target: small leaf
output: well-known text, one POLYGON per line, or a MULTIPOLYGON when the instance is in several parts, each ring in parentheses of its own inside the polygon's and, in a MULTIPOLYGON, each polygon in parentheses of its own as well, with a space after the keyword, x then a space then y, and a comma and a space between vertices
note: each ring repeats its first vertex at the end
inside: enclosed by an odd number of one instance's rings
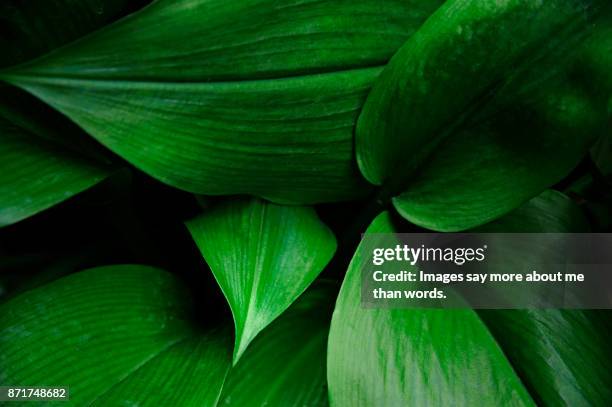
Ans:
POLYGON ((159 0, 138 12, 50 55, 3 73, 0 77, 30 92, 64 113, 110 149, 152 176, 175 187, 202 194, 253 194, 284 203, 310 203, 351 199, 368 193, 370 187, 361 179, 354 162, 353 131, 357 116, 371 84, 389 58, 442 1, 373 0, 289 3, 272 0, 257 1, 195 0, 159 0))
MULTIPOLYGON (((565 405, 606 406, 612 398, 612 376, 608 364, 612 357, 607 339, 612 328, 612 322, 607 311, 587 310, 564 310, 546 309, 542 310, 480 310, 480 314, 499 342, 518 373, 540 403, 548 406, 565 405)), ((571 200, 559 192, 547 191, 518 209, 494 222, 477 229, 478 232, 495 233, 557 233, 580 232, 587 230, 587 223, 580 211, 571 200)))
POLYGON ((219 405, 224 406, 306 406, 328 406, 326 379, 326 352, 329 323, 335 297, 335 287, 329 283, 315 283, 280 317, 262 332, 253 342, 238 363, 231 371, 225 383, 219 405))
MULTIPOLYGON (((331 324, 328 357, 328 380, 331 405, 342 406, 462 405, 534 405, 532 400, 492 336, 472 309, 374 309, 361 307, 361 271, 370 255, 361 245, 357 250, 350 265, 337 301, 331 324)), ((395 233, 389 214, 385 212, 373 221, 366 233, 395 233)))
POLYGON ((80 272, 22 294, 0 306, 0 383, 26 383, 31 386, 70 386, 70 402, 75 405, 123 405, 127 404, 150 405, 213 406, 218 399, 225 376, 230 366, 230 348, 229 337, 220 331, 201 332, 190 320, 191 307, 188 292, 168 273, 147 266, 107 266, 80 272))
POLYGON ((187 223, 189 229, 204 258, 209 265, 231 308, 235 324, 234 364, 236 363, 254 337, 284 311, 312 282, 328 263, 337 248, 334 234, 320 221, 312 207, 282 206, 255 199, 233 199, 210 209, 187 223))

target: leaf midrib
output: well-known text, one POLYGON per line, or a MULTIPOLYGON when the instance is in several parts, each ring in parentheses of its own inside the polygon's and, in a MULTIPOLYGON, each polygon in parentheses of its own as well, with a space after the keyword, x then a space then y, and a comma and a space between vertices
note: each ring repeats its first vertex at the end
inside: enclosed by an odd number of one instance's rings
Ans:
POLYGON ((255 77, 251 79, 240 79, 242 78, 219 80, 182 80, 174 78, 162 77, 158 80, 123 77, 97 77, 93 78, 88 76, 81 77, 77 75, 25 74, 18 71, 0 71, 0 80, 18 86, 23 83, 46 85, 89 85, 93 87, 110 87, 114 84, 139 84, 152 87, 179 86, 205 86, 209 87, 216 86, 234 86, 238 84, 252 85, 264 83, 287 82, 302 80, 306 81, 310 78, 316 79, 336 75, 347 75, 370 71, 382 70, 385 65, 373 64, 372 65, 358 66, 347 69, 318 71, 299 74, 270 77, 255 77))

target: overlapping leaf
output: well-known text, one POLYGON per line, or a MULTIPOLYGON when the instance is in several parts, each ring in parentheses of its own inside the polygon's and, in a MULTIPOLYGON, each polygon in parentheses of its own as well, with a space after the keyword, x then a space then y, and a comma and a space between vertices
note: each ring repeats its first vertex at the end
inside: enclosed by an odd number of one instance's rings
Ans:
POLYGON ((598 0, 570 1, 486 1, 472 2, 457 0, 447 2, 405 43, 381 74, 367 100, 357 127, 357 156, 360 168, 367 179, 386 188, 392 193, 405 191, 393 202, 400 213, 410 221, 431 229, 446 231, 462 230, 485 223, 510 211, 562 178, 576 165, 606 124, 607 96, 585 84, 574 65, 576 50, 597 28, 610 5, 598 0))
POLYGON ((533 100, 515 108, 508 108, 475 128, 459 132, 442 143, 431 157, 420 169, 417 177, 410 183, 405 191, 393 200, 394 205, 403 216, 412 222, 431 229, 445 231, 463 230, 480 225, 507 213, 567 175, 580 161, 605 125, 605 105, 593 105, 588 95, 569 86, 560 85, 555 89, 549 88, 546 93, 535 95, 533 100))
POLYGON ((403 42, 442 1, 387 0, 279 2, 268 0, 229 2, 222 0, 160 0, 124 20, 36 62, 2 73, 1 77, 29 91, 64 113, 116 153, 162 181, 190 191, 209 194, 251 193, 279 201, 308 203, 347 199, 365 194, 367 188, 354 167, 352 135, 357 114, 379 69, 403 42))
POLYGON ((65 200, 99 182, 110 173, 111 167, 84 159, 61 148, 46 140, 39 139, 27 130, 5 119, 0 116, 0 227, 12 224, 65 200))
POLYGON ((45 386, 69 386, 71 405, 122 405, 127 404, 150 405, 212 406, 216 403, 226 374, 231 364, 229 336, 220 331, 201 332, 190 320, 190 297, 184 288, 169 274, 150 267, 140 266, 107 266, 78 273, 24 293, 0 305, 0 382, 45 386))
MULTIPOLYGON (((606 406, 612 397, 612 375, 607 365, 612 356, 607 340, 612 324, 608 311, 547 309, 543 310, 515 310, 495 311, 483 310, 479 312, 503 348, 505 353, 535 398, 543 405, 579 405, 606 406)), ((555 233, 582 232, 588 229, 587 223, 579 209, 563 194, 553 191, 547 191, 508 215, 477 230, 481 232, 530 233, 555 233)))
MULTIPOLYGON (((331 406, 459 405, 533 405, 533 401, 492 336, 473 310, 415 309, 383 309, 363 308, 360 303, 361 293, 361 270, 370 255, 360 246, 351 262, 336 304, 330 331, 328 359, 328 380, 331 406)), ((376 217, 366 233, 394 233, 395 229, 387 212, 376 217)))
MULTIPOLYGON (((0 226, 11 224, 37 213, 78 193, 98 182, 109 174, 110 168, 107 161, 96 146, 89 142, 87 134, 68 124, 66 119, 23 91, 1 84, 0 89, 0 226)), ((11 65, 40 55, 101 27, 131 10, 140 1, 114 0, 68 0, 46 1, 35 0, 24 2, 0 2, 0 50, 0 67, 11 65)))
POLYGON ((253 342, 240 361, 231 371, 224 386, 219 406, 307 406, 312 407, 328 405, 326 378, 326 357, 327 337, 335 292, 335 287, 328 282, 322 282, 314 285, 276 321, 263 331, 253 342))
POLYGON ((234 317, 236 331, 234 353, 234 362, 236 362, 256 335, 287 308, 312 282, 330 260, 336 249, 336 242, 333 233, 320 221, 312 208, 292 206, 282 206, 255 199, 242 199, 238 198, 223 203, 206 211, 202 215, 186 223, 229 303, 234 317))

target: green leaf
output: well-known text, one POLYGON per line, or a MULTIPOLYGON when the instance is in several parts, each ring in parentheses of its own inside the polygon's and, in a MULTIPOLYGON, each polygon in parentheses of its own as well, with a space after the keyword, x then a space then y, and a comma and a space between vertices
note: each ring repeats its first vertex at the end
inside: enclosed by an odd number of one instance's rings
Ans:
MULTIPOLYGON (((361 293, 361 270, 370 256, 361 245, 353 257, 336 304, 330 330, 328 358, 328 380, 331 404, 338 406, 462 405, 534 405, 532 400, 492 336, 473 310, 415 309, 383 309, 363 308, 360 303, 361 293)), ((394 233, 394 229, 389 214, 385 212, 373 221, 366 233, 394 233)))
POLYGON ((604 97, 608 97, 608 112, 609 120, 612 120, 612 7, 609 7, 607 11, 595 24, 592 35, 581 48, 579 61, 584 79, 589 83, 593 90, 602 93, 604 97))
POLYGON ((508 214, 492 222, 474 229, 474 232, 485 233, 555 233, 588 232, 589 227, 588 222, 584 215, 574 202, 563 193, 553 190, 547 190, 508 214))
POLYGON ((320 221, 313 208, 292 206, 281 206, 253 198, 249 199, 232 199, 208 210, 198 217, 188 222, 187 226, 227 299, 233 314, 235 325, 234 363, 236 363, 254 337, 284 311, 312 282, 328 263, 337 248, 334 234, 320 221))
POLYGON ((223 0, 160 0, 123 20, 35 62, 0 74, 2 78, 27 90, 64 113, 109 148, 139 168, 166 183, 195 193, 214 194, 250 193, 281 202, 308 203, 349 199, 365 195, 369 188, 359 175, 353 160, 353 126, 370 86, 387 60, 442 1, 373 0, 291 3, 268 0, 229 1, 223 0))
POLYGON ((370 182, 381 185, 393 177, 406 177, 414 171, 439 140, 453 131, 491 91, 566 40, 565 48, 571 46, 590 21, 589 16, 605 6, 606 0, 541 0, 479 1, 450 0, 444 3, 394 56, 376 82, 364 106, 357 128, 357 157, 361 171, 370 182))
MULTIPOLYGON (((60 202, 90 187, 105 178, 111 170, 107 160, 100 152, 100 147, 92 144, 85 133, 36 99, 21 90, 0 84, 0 193, 0 227, 11 224, 35 214, 60 202)), ((10 65, 40 55, 92 31, 110 22, 129 11, 138 2, 122 0, 61 0, 55 1, 34 0, 25 2, 0 2, 0 50, 0 66, 10 65)))
POLYGON ((225 383, 219 405, 232 406, 328 406, 326 379, 326 351, 330 317, 335 297, 335 288, 331 283, 323 282, 314 285, 299 298, 288 310, 257 337, 236 366, 232 369, 225 383))
POLYGON ((2 29, 0 33, 0 67, 18 63, 45 53, 109 23, 145 2, 140 0, 30 0, 26 1, 5 1, 0 4, 0 25, 2 29))
MULTIPOLYGON (((612 324, 608 311, 547 309, 543 310, 506 310, 502 311, 482 310, 479 313, 503 348, 505 353, 539 404, 553 406, 561 405, 576 406, 606 406, 612 398, 612 376, 608 364, 612 357, 608 340, 612 324)), ((586 221, 578 208, 563 194, 553 191, 546 191, 520 208, 492 223, 479 228, 477 232, 498 233, 556 233, 579 232, 586 230, 586 221)))
POLYGON ((358 161, 363 174, 371 182, 384 186, 390 196, 401 194, 394 199, 394 205, 403 217, 420 226, 439 231, 459 231, 483 224, 507 213, 560 180, 574 168, 606 125, 607 97, 584 82, 575 52, 594 31, 593 24, 611 6, 600 0, 507 1, 499 2, 491 0, 472 2, 458 0, 447 2, 404 44, 379 77, 366 102, 358 123, 356 140, 358 161))
POLYGON ((392 203, 404 218, 420 226, 439 231, 460 231, 481 225, 508 213, 545 189, 559 181, 576 166, 594 141, 605 122, 605 105, 594 104, 590 96, 583 91, 570 86, 560 85, 556 89, 549 88, 547 93, 532 95, 532 99, 514 107, 509 107, 476 127, 464 130, 445 140, 431 157, 419 170, 419 174, 392 203))
POLYGON ((173 405, 190 406, 215 405, 230 364, 230 349, 229 336, 220 331, 201 332, 190 320, 191 308, 185 288, 166 272, 146 266, 108 266, 89 270, 69 276, 20 295, 0 306, 0 382, 4 384, 26 384, 32 386, 69 386, 71 405, 173 405))
POLYGON ((88 161, 62 149, 48 141, 38 139, 27 130, 0 117, 0 227, 12 224, 35 214, 69 198, 74 195, 87 189, 105 178, 110 172, 110 167, 88 161))

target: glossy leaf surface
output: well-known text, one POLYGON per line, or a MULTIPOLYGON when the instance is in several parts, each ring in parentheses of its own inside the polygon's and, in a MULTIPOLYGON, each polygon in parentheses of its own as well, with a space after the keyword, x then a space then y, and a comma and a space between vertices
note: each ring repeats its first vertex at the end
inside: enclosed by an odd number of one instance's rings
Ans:
POLYGON ((69 385, 71 405, 122 405, 127 404, 152 405, 214 406, 217 400, 226 374, 231 364, 229 336, 220 331, 200 331, 190 320, 190 294, 168 273, 147 266, 107 266, 80 272, 19 295, 0 306, 0 382, 47 386, 69 385))
POLYGON ((409 221, 423 227, 439 231, 460 231, 480 225, 504 215, 559 181, 573 169, 606 126, 606 107, 609 96, 589 84, 588 75, 580 64, 583 43, 599 31, 598 25, 611 6, 602 1, 489 1, 473 2, 459 0, 446 2, 400 49, 377 80, 359 119, 356 140, 358 161, 364 177, 395 195, 394 206, 409 221))
POLYGON ((414 223, 427 228, 440 231, 460 231, 480 225, 504 215, 563 178, 576 166, 605 126, 605 104, 595 102, 585 90, 560 84, 514 107, 505 108, 477 126, 462 131, 442 142, 431 157, 419 170, 418 177, 408 184, 405 191, 393 200, 393 204, 403 217, 414 223))
MULTIPOLYGON (((606 363, 612 358, 607 341, 612 325, 609 312, 593 310, 507 310, 501 311, 483 310, 479 312, 503 348, 506 354, 536 399, 543 405, 582 405, 605 406, 611 398, 612 375, 606 363)), ((547 191, 518 209, 494 222, 479 228, 478 232, 497 233, 556 233, 583 232, 589 229, 586 220, 574 203, 564 195, 555 191, 547 191)))
MULTIPOLYGON (((465 309, 446 310, 442 309, 385 309, 363 308, 361 304, 361 270, 371 256, 360 247, 357 251, 350 265, 337 301, 330 330, 328 360, 328 380, 331 406, 462 405, 534 405, 532 400, 492 336, 473 310, 465 309)), ((384 212, 375 219, 366 233, 395 233, 388 213, 384 212)))
POLYGON ((168 184, 193 192, 208 194, 250 193, 283 202, 308 203, 348 199, 364 195, 368 189, 355 167, 352 136, 356 118, 372 82, 388 59, 441 2, 387 0, 280 2, 269 0, 230 2, 223 0, 161 0, 87 38, 44 58, 0 75, 6 80, 27 90, 64 113, 105 145, 141 169, 168 184))
POLYGON ((411 174, 440 139, 451 134, 460 123, 465 120, 488 94, 561 44, 569 48, 582 31, 587 31, 589 22, 607 3, 603 0, 502 1, 490 0, 478 1, 452 0, 444 3, 394 56, 377 81, 364 106, 357 128, 357 157, 361 171, 370 182, 380 185, 392 178, 402 178, 411 174))
POLYGON ((255 199, 237 199, 219 204, 187 223, 189 229, 204 258, 210 267, 230 306, 234 317, 236 336, 234 351, 234 362, 236 362, 256 335, 287 308, 312 282, 328 263, 337 248, 334 234, 321 222, 312 208, 278 205, 255 199))

